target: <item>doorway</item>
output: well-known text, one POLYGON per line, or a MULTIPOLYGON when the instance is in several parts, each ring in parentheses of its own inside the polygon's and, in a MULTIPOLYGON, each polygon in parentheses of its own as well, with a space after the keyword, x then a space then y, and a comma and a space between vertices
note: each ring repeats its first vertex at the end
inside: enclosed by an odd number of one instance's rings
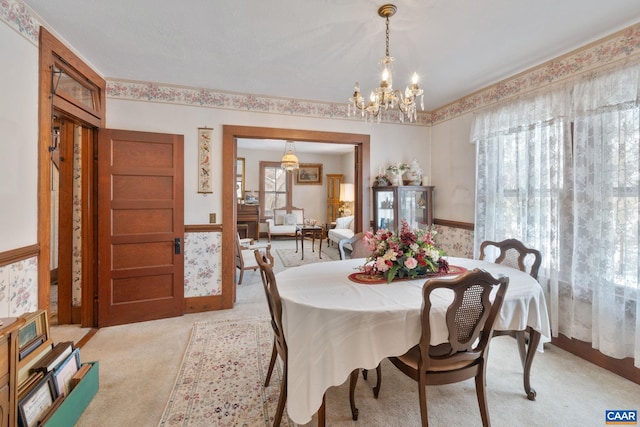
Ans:
POLYGON ((51 252, 50 263, 51 272, 50 325, 80 323, 80 302, 82 298, 82 285, 87 280, 84 276, 84 261, 88 249, 83 246, 83 235, 91 232, 91 224, 87 222, 88 216, 83 207, 87 205, 82 197, 90 197, 91 192, 83 192, 83 186, 87 179, 86 175, 88 167, 83 168, 83 153, 91 152, 93 141, 94 131, 82 123, 64 115, 60 112, 55 112, 53 118, 52 144, 49 149, 50 153, 51 241, 50 248, 51 252))
POLYGON ((370 135, 290 129, 223 125, 222 166, 222 209, 223 221, 222 244, 222 305, 221 309, 232 308, 235 300, 235 259, 236 211, 236 172, 237 138, 256 139, 276 139, 353 145, 355 149, 355 193, 356 199, 354 216, 356 230, 361 230, 367 227, 370 221, 370 198, 368 187, 363 184, 370 182, 370 135))

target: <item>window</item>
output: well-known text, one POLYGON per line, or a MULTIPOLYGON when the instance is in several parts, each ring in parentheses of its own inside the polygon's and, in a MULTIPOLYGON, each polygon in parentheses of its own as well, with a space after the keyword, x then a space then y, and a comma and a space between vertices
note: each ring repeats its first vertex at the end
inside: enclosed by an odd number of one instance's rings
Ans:
POLYGON ((292 179, 291 174, 282 169, 279 162, 270 162, 262 161, 260 164, 260 201, 261 211, 264 218, 272 218, 274 209, 285 207, 290 207, 292 204, 291 187, 292 189, 292 179))

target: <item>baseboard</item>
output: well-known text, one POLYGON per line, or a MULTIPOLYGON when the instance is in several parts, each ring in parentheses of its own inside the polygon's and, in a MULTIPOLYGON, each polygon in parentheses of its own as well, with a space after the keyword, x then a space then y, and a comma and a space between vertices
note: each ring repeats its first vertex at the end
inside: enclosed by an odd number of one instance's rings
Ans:
POLYGON ((221 295, 216 295, 213 296, 188 297, 184 299, 184 313, 187 314, 205 312, 210 311, 219 310, 223 309, 223 300, 221 295))
POLYGON ((592 348, 591 343, 569 338, 561 334, 557 337, 552 337, 552 344, 577 356, 609 371, 621 376, 630 381, 640 385, 640 369, 635 367, 632 358, 616 359, 605 355, 596 349, 592 348))

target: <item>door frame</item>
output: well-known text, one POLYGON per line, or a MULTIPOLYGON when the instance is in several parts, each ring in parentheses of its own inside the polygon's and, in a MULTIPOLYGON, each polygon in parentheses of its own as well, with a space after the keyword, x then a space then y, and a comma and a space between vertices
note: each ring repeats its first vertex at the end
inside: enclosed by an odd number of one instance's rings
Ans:
POLYGON ((38 265, 38 308, 48 310, 50 305, 50 282, 51 206, 50 181, 51 172, 50 153, 49 148, 52 144, 53 113, 59 112, 86 127, 94 129, 92 141, 84 141, 82 160, 82 255, 82 293, 80 317, 81 327, 97 326, 97 319, 95 315, 94 296, 97 291, 96 269, 97 251, 95 244, 97 240, 97 225, 95 220, 96 194, 94 151, 98 128, 106 127, 105 108, 106 81, 43 27, 40 27, 39 81, 38 152, 38 240, 39 244, 38 265), (92 89, 91 93, 93 108, 88 107, 69 98, 55 95, 53 72, 55 67, 62 67, 78 81, 82 81, 92 89))
POLYGON ((236 180, 237 138, 256 139, 276 139, 338 144, 346 144, 355 146, 355 193, 356 199, 354 217, 356 230, 362 230, 369 227, 370 219, 370 196, 369 191, 365 191, 364 183, 370 183, 370 135, 280 128, 223 125, 222 168, 222 274, 222 309, 232 308, 236 298, 235 285, 235 238, 237 230, 236 222, 237 218, 236 209, 236 180))

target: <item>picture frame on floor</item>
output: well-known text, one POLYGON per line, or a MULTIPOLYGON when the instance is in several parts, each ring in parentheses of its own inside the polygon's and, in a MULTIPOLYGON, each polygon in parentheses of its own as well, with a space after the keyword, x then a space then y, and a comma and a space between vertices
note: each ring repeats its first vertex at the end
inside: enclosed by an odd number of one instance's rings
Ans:
POLYGON ((18 423, 20 427, 34 427, 38 425, 38 422, 45 418, 56 403, 58 396, 56 387, 52 373, 49 373, 18 401, 18 423))

